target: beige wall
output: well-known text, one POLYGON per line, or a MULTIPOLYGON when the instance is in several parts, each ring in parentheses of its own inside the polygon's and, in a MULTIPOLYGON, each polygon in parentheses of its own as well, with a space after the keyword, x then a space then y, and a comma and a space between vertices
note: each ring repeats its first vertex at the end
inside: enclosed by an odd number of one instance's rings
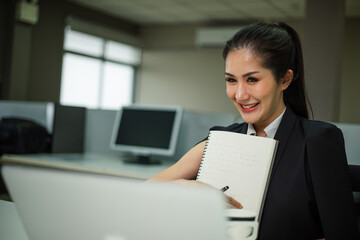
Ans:
POLYGON ((181 50, 176 49, 172 50, 146 50, 143 54, 143 62, 140 73, 138 87, 137 102, 141 103, 182 105, 185 109, 216 112, 230 112, 234 111, 231 102, 227 99, 225 91, 224 71, 223 62, 221 55, 221 49, 183 49, 181 50))
POLYGON ((355 123, 360 123, 360 19, 351 19, 346 21, 345 29, 344 46, 341 81, 340 90, 340 114, 339 118, 340 122, 355 123))
POLYGON ((199 48, 194 45, 196 26, 177 26, 175 27, 144 27, 142 30, 142 36, 145 47, 143 51, 143 58, 137 82, 136 102, 144 104, 164 104, 181 105, 184 109, 206 112, 226 112, 238 114, 230 101, 227 97, 225 92, 224 69, 224 63, 221 56, 222 52, 222 48, 199 48))

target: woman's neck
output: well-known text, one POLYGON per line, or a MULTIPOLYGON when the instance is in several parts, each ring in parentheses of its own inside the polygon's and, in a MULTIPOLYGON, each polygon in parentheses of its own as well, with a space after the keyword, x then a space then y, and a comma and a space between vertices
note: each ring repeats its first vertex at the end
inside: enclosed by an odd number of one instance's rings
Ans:
POLYGON ((285 104, 282 104, 280 108, 276 112, 271 119, 271 120, 264 124, 256 124, 258 123, 253 124, 254 129, 255 129, 257 137, 258 136, 266 136, 265 128, 268 126, 278 118, 284 111, 286 107, 285 104))

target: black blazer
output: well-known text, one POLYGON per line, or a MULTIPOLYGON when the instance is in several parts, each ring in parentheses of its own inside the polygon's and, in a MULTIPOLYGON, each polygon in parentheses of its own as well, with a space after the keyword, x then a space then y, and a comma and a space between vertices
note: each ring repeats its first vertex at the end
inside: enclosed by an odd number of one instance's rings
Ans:
MULTIPOLYGON (((263 240, 298 239, 311 239, 326 238, 326 240, 353 239, 358 239, 357 225, 350 181, 348 170, 343 137, 341 130, 329 123, 308 120, 295 115, 291 109, 287 108, 274 138, 279 141, 278 147, 266 197, 259 229, 259 239, 263 240)), ((241 124, 234 124, 227 127, 216 127, 212 129, 237 132, 247 134, 247 123, 241 124)))

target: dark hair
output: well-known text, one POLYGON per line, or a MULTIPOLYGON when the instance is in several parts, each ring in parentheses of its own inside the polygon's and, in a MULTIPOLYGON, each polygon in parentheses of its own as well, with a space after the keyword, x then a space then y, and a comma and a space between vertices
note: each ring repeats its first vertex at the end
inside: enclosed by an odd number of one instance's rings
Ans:
POLYGON ((279 82, 290 68, 294 73, 292 81, 288 88, 284 92, 284 99, 285 105, 289 107, 298 115, 308 119, 309 117, 307 106, 308 104, 312 114, 311 106, 305 89, 303 60, 302 49, 299 37, 295 30, 286 24, 281 22, 273 24, 261 23, 253 24, 246 26, 239 31, 227 42, 223 51, 224 61, 230 51, 242 49, 247 49, 251 51, 262 60, 262 66, 271 70, 275 79, 279 82))

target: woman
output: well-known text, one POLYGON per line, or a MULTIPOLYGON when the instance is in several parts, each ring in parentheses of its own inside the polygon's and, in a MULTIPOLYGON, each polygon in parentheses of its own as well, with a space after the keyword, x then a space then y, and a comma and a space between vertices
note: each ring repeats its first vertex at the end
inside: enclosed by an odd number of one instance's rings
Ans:
MULTIPOLYGON (((215 127, 223 130, 274 138, 279 142, 259 229, 259 239, 357 239, 357 233, 353 202, 342 133, 336 126, 327 123, 308 120, 307 99, 304 84, 304 75, 302 51, 298 35, 293 29, 284 23, 272 24, 258 23, 243 28, 227 42, 224 50, 226 90, 228 96, 240 113, 245 123, 231 125, 227 127, 215 127)), ((200 163, 206 140, 198 144, 182 157, 176 164, 155 176, 150 180, 175 180, 188 183, 194 183, 200 163)), ((233 205, 241 207, 235 200, 230 199, 233 205)))

